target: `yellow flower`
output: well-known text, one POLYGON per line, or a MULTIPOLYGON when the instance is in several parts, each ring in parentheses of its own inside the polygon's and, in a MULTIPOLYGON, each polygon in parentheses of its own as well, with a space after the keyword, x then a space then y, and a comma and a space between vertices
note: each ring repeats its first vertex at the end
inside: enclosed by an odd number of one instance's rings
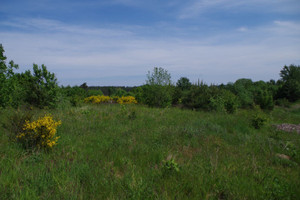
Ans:
POLYGON ((26 120, 23 128, 24 132, 21 133, 16 136, 21 142, 30 142, 38 147, 51 147, 56 144, 56 140, 57 141, 59 137, 55 137, 56 131, 57 126, 61 125, 61 121, 54 121, 51 115, 45 115, 44 117, 38 119, 38 120, 31 122, 27 121, 26 120))

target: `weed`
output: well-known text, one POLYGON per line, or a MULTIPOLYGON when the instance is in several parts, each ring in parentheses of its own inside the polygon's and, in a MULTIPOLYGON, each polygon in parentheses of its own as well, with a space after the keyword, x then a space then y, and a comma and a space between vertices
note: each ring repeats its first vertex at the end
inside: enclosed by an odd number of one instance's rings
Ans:
POLYGON ((169 155, 167 159, 165 160, 163 160, 163 169, 164 173, 175 172, 179 172, 179 170, 180 172, 179 167, 172 155, 169 155))

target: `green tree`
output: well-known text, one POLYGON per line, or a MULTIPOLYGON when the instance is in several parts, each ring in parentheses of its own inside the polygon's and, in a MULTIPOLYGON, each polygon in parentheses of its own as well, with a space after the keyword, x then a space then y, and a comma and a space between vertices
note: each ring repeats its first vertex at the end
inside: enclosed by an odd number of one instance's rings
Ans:
POLYGON ((148 72, 147 76, 146 85, 143 89, 143 93, 142 98, 147 105, 153 107, 166 107, 171 105, 172 103, 172 93, 171 80, 171 76, 168 72, 168 71, 160 67, 160 68, 155 67, 152 73, 148 72))
POLYGON ((146 84, 151 85, 155 85, 166 86, 171 85, 171 76, 168 72, 168 71, 160 67, 154 67, 153 71, 151 74, 149 70, 147 76, 146 84))
POLYGON ((255 88, 253 83, 251 79, 246 79, 242 78, 244 79, 239 79, 232 85, 231 90, 239 99, 240 103, 241 101, 241 106, 245 108, 252 107, 254 103, 254 92, 255 88))
POLYGON ((187 93, 185 93, 182 99, 182 101, 183 105, 189 108, 196 109, 201 109, 208 110, 209 108, 210 98, 212 97, 211 92, 212 94, 211 88, 207 85, 205 83, 201 82, 196 85, 192 85, 190 89, 187 93))
POLYGON ((6 60, 7 58, 4 54, 4 49, 1 43, 0 46, 0 107, 2 107, 11 106, 16 107, 21 103, 22 99, 22 91, 20 90, 20 86, 14 72, 15 69, 18 69, 18 65, 16 64, 12 61, 9 62, 9 65, 6 64, 6 60))
POLYGON ((190 89, 192 85, 189 79, 185 77, 182 77, 177 81, 176 86, 182 90, 188 90, 190 89))
POLYGON ((277 98, 285 98, 292 102, 300 99, 300 66, 292 65, 288 66, 284 66, 282 70, 280 72, 281 82, 281 86, 278 91, 277 96, 277 98))
POLYGON ((32 105, 42 108, 47 106, 48 107, 56 107, 56 106, 58 99, 59 88, 57 84, 57 79, 55 76, 55 74, 48 71, 45 65, 39 66, 35 64, 33 64, 33 74, 28 70, 21 74, 21 81, 25 91, 26 91, 26 102, 32 105))

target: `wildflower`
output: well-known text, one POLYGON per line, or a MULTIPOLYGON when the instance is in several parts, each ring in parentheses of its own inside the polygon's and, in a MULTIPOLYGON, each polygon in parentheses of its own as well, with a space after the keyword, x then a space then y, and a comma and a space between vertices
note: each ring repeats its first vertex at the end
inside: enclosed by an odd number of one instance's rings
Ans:
POLYGON ((61 125, 61 121, 54 121, 51 115, 45 115, 44 117, 40 118, 37 120, 32 122, 26 121, 25 122, 22 133, 20 133, 16 136, 18 140, 19 141, 27 146, 33 147, 44 148, 51 148, 56 144, 59 137, 56 136, 56 130, 57 126, 61 125))

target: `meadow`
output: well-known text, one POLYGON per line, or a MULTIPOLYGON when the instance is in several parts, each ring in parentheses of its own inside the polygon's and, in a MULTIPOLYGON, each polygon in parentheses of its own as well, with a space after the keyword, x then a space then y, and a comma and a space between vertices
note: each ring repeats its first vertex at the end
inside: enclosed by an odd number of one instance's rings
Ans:
POLYGON ((195 111, 173 107, 161 108, 151 108, 141 105, 91 104, 85 104, 75 107, 68 105, 60 105, 54 109, 23 108, 15 109, 6 108, 0 110, 1 123, 0 130, 0 199, 297 199, 300 195, 300 135, 295 132, 290 133, 278 130, 272 125, 285 123, 300 124, 300 111, 299 104, 294 104, 290 108, 276 107, 265 114, 268 118, 267 124, 259 129, 254 128, 251 123, 251 119, 258 112, 254 109, 239 109, 236 113, 195 111), (62 124, 58 128, 59 143, 48 151, 44 150, 33 151, 27 150, 13 140, 7 124, 11 124, 15 115, 21 115, 27 112, 32 113, 34 119, 49 113, 57 120, 61 120, 62 124), (279 155, 286 155, 289 159, 283 158, 279 155))

